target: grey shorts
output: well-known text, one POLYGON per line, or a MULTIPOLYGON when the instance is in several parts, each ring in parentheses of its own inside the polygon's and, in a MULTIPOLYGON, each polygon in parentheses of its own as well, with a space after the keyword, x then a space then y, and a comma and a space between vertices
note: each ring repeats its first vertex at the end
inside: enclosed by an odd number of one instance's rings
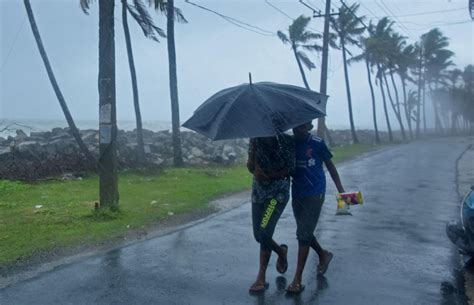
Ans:
POLYGON ((297 231, 296 233, 298 241, 303 244, 310 244, 314 238, 314 232, 316 228, 324 201, 325 197, 325 194, 316 195, 299 198, 293 198, 292 203, 293 211, 297 226, 297 231))

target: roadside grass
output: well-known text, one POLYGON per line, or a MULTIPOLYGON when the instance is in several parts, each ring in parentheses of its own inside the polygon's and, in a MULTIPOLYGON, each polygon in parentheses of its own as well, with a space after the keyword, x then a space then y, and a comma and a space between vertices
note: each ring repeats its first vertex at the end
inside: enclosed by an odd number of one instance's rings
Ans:
MULTIPOLYGON (((0 180, 0 266, 12 264, 16 261, 27 259, 37 254, 71 246, 90 245, 117 238, 131 232, 145 229, 172 215, 209 210, 208 203, 215 198, 251 188, 251 176, 244 165, 229 167, 222 167, 167 169, 159 173, 122 172, 119 176, 120 212, 102 211, 94 211, 95 202, 98 202, 98 177, 94 175, 83 179, 70 181, 54 180, 36 183, 30 183, 0 180)), ((335 163, 381 147, 370 145, 350 145, 333 149, 335 163)))

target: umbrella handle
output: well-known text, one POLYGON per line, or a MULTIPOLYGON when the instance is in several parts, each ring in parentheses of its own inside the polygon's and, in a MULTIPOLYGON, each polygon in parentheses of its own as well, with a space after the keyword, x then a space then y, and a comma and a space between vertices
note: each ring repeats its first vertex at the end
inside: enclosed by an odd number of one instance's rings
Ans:
POLYGON ((251 86, 252 84, 252 76, 250 71, 249 73, 249 82, 251 86))

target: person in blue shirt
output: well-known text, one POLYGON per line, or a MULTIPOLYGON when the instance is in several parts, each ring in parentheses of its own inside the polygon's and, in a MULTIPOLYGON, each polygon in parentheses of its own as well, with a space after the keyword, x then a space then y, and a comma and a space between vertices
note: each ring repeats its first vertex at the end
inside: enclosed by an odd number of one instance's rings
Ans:
POLYGON ((298 254, 297 265, 293 281, 287 288, 287 292, 295 294, 299 293, 304 290, 304 285, 302 285, 302 276, 304 268, 309 252, 310 248, 314 249, 319 257, 319 263, 317 267, 317 273, 322 276, 327 270, 333 255, 330 251, 323 249, 316 239, 314 232, 319 218, 325 195, 326 189, 326 181, 323 166, 323 162, 326 167, 339 192, 343 194, 344 190, 336 168, 333 162, 331 161, 332 155, 325 143, 323 139, 310 134, 313 125, 309 122, 299 126, 293 129, 295 144, 296 168, 292 182, 292 203, 293 211, 297 226, 298 254))

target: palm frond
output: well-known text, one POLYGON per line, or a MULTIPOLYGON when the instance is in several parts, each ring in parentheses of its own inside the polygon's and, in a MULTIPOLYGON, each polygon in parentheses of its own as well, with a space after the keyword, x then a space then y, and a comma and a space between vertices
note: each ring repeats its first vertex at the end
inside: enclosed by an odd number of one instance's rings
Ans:
POLYGON ((164 30, 163 30, 155 25, 153 19, 148 12, 147 8, 144 3, 140 0, 133 0, 133 6, 127 3, 127 8, 130 13, 134 19, 138 24, 146 37, 153 40, 158 42, 159 40, 157 36, 162 37, 166 37, 164 30))
POLYGON ((298 57, 305 66, 310 70, 316 68, 315 64, 310 60, 304 52, 300 51, 298 51, 297 54, 298 57))
POLYGON ((80 0, 80 5, 83 12, 87 15, 89 15, 89 11, 91 3, 95 0, 80 0))
POLYGON ((295 19, 288 29, 289 37, 291 41, 301 41, 301 37, 305 31, 305 30, 311 19, 310 17, 305 17, 304 15, 300 15, 297 19, 295 19))
MULTIPOLYGON (((167 6, 167 1, 165 0, 149 0, 149 5, 154 7, 156 11, 161 13, 167 17, 168 17, 167 6)), ((174 16, 175 20, 179 23, 188 23, 187 19, 184 16, 181 9, 175 6, 174 9, 174 16)))
POLYGON ((287 35, 281 31, 277 31, 277 35, 280 40, 285 44, 290 44, 290 41, 287 35))
POLYGON ((314 51, 318 52, 322 51, 323 48, 319 45, 315 44, 310 44, 312 45, 302 45, 300 46, 306 50, 310 51, 314 51))

